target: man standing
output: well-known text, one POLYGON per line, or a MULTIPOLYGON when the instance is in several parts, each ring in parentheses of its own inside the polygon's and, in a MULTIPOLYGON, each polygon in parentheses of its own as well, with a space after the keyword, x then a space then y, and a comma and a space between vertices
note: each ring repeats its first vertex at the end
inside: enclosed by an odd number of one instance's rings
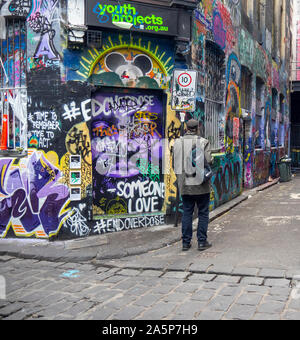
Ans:
POLYGON ((184 137, 176 140, 174 146, 174 165, 178 180, 178 186, 183 202, 182 233, 183 251, 188 251, 191 247, 191 243, 193 235, 193 216, 195 204, 198 208, 198 227, 197 231, 198 249, 200 251, 206 250, 212 246, 207 240, 207 233, 209 221, 210 187, 210 181, 203 182, 204 178, 204 163, 212 164, 212 159, 209 140, 199 137, 199 121, 192 119, 187 122, 187 132, 184 137), (197 152, 197 157, 193 159, 190 155, 197 152), (189 172, 192 166, 193 172, 189 172))

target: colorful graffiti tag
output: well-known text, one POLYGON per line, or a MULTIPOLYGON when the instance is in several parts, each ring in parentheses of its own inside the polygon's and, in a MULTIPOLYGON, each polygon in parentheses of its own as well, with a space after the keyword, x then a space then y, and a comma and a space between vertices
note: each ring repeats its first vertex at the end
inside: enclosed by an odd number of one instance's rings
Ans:
POLYGON ((8 71, 14 67, 15 86, 29 86, 24 92, 6 93, 6 100, 22 121, 26 121, 28 126, 18 126, 26 135, 23 142, 16 140, 16 146, 29 145, 29 155, 23 159, 0 158, 0 236, 50 238, 58 235, 62 237, 79 237, 164 224, 178 212, 182 212, 182 201, 177 188, 177 179, 172 165, 172 145, 183 131, 179 113, 170 109, 170 87, 173 68, 193 68, 199 72, 199 82, 196 97, 196 111, 186 115, 186 120, 194 118, 201 122, 202 133, 215 141, 215 158, 210 209, 215 208, 240 194, 244 180, 247 187, 264 183, 270 175, 278 175, 277 163, 279 152, 273 148, 288 143, 288 117, 283 116, 279 126, 279 115, 274 120, 274 106, 271 99, 272 87, 285 96, 287 78, 283 66, 279 68, 270 55, 241 24, 241 0, 199 0, 192 24, 192 36, 183 53, 178 40, 121 30, 102 31, 102 47, 94 48, 92 44, 76 49, 67 48, 67 30, 61 29, 67 16, 66 1, 50 0, 0 0, 1 15, 5 17, 22 18, 26 26, 2 43, 4 69, 8 71), (248 123, 242 120, 243 72, 246 66, 252 75, 251 90, 252 100, 248 123), (256 77, 260 77, 265 84, 261 98, 256 102, 256 77), (168 161, 168 173, 163 173, 163 159, 168 161), (160 142, 164 139, 169 146, 162 151, 160 142), (219 71, 217 79, 211 71, 214 67, 219 71), (209 100, 217 102, 217 106, 208 105, 209 100), (210 92, 217 93, 217 97, 209 97, 210 92), (217 60, 213 55, 221 55, 217 60))
POLYGON ((61 59, 58 51, 55 45, 58 43, 59 36, 56 32, 58 28, 57 24, 59 4, 59 0, 27 0, 25 1, 9 0, 2 4, 1 12, 5 15, 10 15, 14 17, 25 17, 28 24, 28 46, 29 50, 32 50, 32 54, 29 59, 29 64, 32 69, 39 67, 43 67, 52 66, 53 64, 46 65, 48 61, 58 61, 61 59), (41 58, 43 59, 43 64, 40 63, 41 58))
POLYGON ((64 209, 68 206, 69 191, 67 187, 61 183, 63 175, 59 168, 57 155, 53 152, 46 154, 42 152, 30 151, 30 156, 27 161, 25 159, 18 161, 11 159, 0 159, 0 175, 1 180, 0 187, 0 237, 5 237, 12 227, 13 232, 16 236, 29 237, 34 236, 38 238, 48 238, 57 235, 68 212, 64 209))
POLYGON ((225 202, 232 199, 236 197, 241 193, 242 189, 242 174, 243 164, 241 156, 237 153, 231 155, 221 156, 216 156, 216 157, 213 169, 214 171, 214 176, 212 180, 212 188, 214 200, 213 204, 215 208, 219 206, 225 202))
POLYGON ((240 131, 240 124, 239 120, 241 117, 240 90, 239 88, 240 84, 241 76, 241 66, 239 62, 238 57, 234 53, 229 56, 227 67, 227 73, 226 77, 227 83, 226 106, 225 129, 225 148, 227 153, 233 153, 235 149, 240 146, 239 140, 241 136, 240 131))
POLYGON ((161 177, 161 163, 162 153, 160 147, 160 142, 164 134, 162 100, 161 96, 142 93, 105 93, 101 92, 95 94, 92 103, 92 110, 93 114, 92 127, 93 188, 94 210, 94 217, 100 211, 109 215, 120 214, 151 213, 161 211, 164 198, 164 184, 161 177))

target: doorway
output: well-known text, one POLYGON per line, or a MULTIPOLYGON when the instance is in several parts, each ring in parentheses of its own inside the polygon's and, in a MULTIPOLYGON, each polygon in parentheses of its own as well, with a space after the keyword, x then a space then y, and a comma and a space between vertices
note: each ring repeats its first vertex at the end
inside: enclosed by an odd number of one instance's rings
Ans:
POLYGON ((161 212, 164 202, 165 189, 164 184, 164 177, 162 173, 162 140, 165 134, 165 112, 166 100, 163 92, 138 89, 102 88, 93 93, 92 100, 92 112, 93 116, 91 125, 93 170, 93 219, 100 219, 104 217, 113 218, 119 218, 129 216, 149 215, 161 212))

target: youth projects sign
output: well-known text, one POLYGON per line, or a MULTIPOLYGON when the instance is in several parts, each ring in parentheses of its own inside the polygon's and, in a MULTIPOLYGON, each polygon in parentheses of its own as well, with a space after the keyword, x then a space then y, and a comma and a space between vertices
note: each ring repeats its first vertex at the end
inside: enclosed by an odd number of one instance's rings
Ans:
POLYGON ((148 5, 144 5, 130 2, 119 1, 119 2, 107 0, 102 1, 92 0, 86 0, 86 25, 107 28, 112 28, 116 29, 114 22, 120 22, 132 24, 131 30, 164 35, 175 36, 178 34, 178 10, 174 9, 148 5))

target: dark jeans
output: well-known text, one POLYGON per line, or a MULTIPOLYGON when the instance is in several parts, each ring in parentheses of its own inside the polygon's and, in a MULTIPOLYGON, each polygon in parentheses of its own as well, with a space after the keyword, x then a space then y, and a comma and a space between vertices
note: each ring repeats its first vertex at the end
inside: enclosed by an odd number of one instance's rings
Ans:
POLYGON ((210 194, 203 194, 205 195, 189 196, 182 196, 184 210, 182 220, 182 238, 183 244, 190 244, 193 236, 193 216, 195 204, 197 204, 198 210, 198 217, 199 219, 198 224, 197 235, 198 243, 207 242, 207 233, 209 221, 209 214, 210 194))

